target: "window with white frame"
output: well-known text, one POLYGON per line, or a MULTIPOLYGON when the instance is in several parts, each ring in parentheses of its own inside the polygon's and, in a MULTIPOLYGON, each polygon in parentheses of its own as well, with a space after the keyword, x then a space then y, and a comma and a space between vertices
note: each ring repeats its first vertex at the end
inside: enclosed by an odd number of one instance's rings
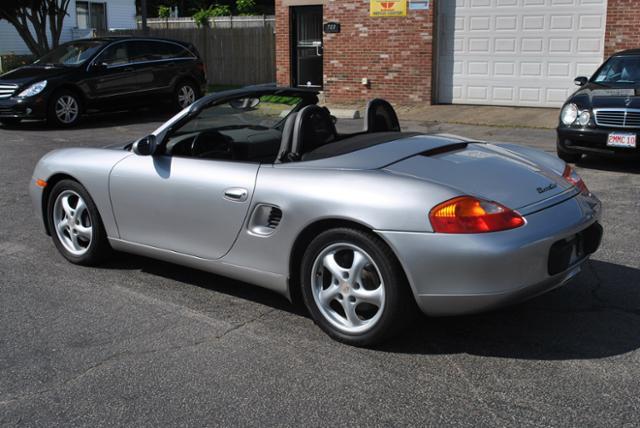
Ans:
POLYGON ((80 29, 88 29, 92 28, 98 30, 107 30, 107 12, 106 3, 102 2, 84 1, 76 1, 76 7, 77 27, 80 29))

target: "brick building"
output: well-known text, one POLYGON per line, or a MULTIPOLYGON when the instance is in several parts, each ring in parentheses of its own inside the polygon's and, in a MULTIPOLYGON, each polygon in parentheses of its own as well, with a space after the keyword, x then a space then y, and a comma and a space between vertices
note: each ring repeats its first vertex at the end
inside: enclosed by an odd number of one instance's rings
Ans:
POLYGON ((573 89, 573 78, 579 75, 590 75, 607 56, 616 51, 640 46, 640 0, 337 0, 276 0, 277 79, 279 84, 321 87, 328 101, 339 103, 359 102, 376 97, 384 97, 398 104, 433 103, 450 103, 555 107, 561 105, 573 89))

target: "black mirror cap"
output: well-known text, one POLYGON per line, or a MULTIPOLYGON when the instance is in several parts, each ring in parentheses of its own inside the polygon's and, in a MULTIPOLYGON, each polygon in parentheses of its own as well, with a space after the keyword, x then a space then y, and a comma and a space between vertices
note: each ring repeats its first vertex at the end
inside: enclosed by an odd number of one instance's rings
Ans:
POLYGON ((578 86, 583 86, 587 84, 588 82, 588 78, 583 76, 579 76, 574 79, 574 83, 578 86))
POLYGON ((142 156, 150 156, 154 154, 157 148, 157 142, 156 137, 153 133, 147 136, 140 139, 135 142, 132 147, 132 151, 137 155, 142 156))

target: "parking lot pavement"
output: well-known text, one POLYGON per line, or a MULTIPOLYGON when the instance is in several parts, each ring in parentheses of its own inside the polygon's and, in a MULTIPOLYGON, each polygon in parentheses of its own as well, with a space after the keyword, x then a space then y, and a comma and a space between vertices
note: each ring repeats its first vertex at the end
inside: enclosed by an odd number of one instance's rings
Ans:
MULTIPOLYGON (((135 139, 151 131, 164 119, 148 114, 121 114, 87 119, 79 130, 54 130, 35 123, 16 129, 0 130, 0 425, 56 426, 141 425, 230 425, 253 426, 288 425, 404 425, 637 426, 640 413, 640 169, 637 164, 590 160, 577 167, 591 189, 603 199, 605 236, 602 248, 579 276, 564 287, 526 303, 487 314, 447 319, 422 319, 400 337, 378 349, 358 349, 338 344, 323 334, 302 311, 279 296, 247 284, 152 260, 122 254, 101 268, 83 268, 66 263, 34 219, 26 188, 36 161, 50 149, 74 146, 97 147, 135 139)), ((524 144, 553 151, 553 131, 407 123, 407 129, 425 129, 524 144)), ((355 129, 359 124, 346 122, 340 126, 355 129)))

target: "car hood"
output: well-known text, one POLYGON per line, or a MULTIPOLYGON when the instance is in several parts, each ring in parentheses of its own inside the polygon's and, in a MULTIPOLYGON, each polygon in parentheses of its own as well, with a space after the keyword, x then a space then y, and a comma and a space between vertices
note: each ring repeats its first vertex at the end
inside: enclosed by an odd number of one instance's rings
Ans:
POLYGON ((56 77, 69 72, 69 68, 61 67, 29 66, 26 66, 15 69, 0 76, 0 83, 11 84, 16 84, 21 86, 56 77))
POLYGON ((603 85, 594 83, 590 83, 573 94, 568 101, 575 103, 581 108, 633 108, 640 109, 640 86, 634 85, 603 85))
POLYGON ((504 146, 486 143, 470 143, 465 145, 449 146, 450 150, 422 153, 397 162, 386 167, 387 171, 424 180, 453 188, 462 193, 498 202, 512 209, 521 209, 565 193, 575 193, 575 188, 562 177, 564 163, 553 158, 545 153, 516 146, 504 146))

